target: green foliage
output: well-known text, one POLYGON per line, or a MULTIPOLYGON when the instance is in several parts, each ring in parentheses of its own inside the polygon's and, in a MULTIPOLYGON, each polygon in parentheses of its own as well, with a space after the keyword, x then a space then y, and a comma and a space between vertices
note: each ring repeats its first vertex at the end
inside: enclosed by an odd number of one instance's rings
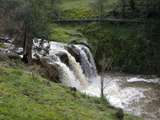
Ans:
MULTIPOLYGON (((62 16, 60 17, 65 18, 74 18, 74 19, 78 18, 85 19, 83 18, 88 18, 97 17, 99 13, 98 12, 98 6, 99 8, 98 3, 97 5, 98 0, 92 0, 94 1, 90 0, 62 0, 60 6, 60 10, 61 8, 62 16)), ((118 0, 104 0, 103 4, 104 6, 104 15, 106 15, 113 10, 115 5, 116 5, 118 0)))
POLYGON ((65 18, 74 19, 79 19, 77 18, 81 19, 85 19, 87 18, 94 17, 95 16, 94 12, 91 10, 89 10, 81 8, 77 9, 79 8, 73 8, 75 9, 70 9, 63 11, 62 15, 64 19, 65 18))
POLYGON ((71 36, 67 33, 70 31, 62 27, 60 27, 56 25, 57 26, 53 26, 51 27, 52 31, 50 35, 50 38, 48 39, 60 42, 69 42, 71 40, 71 36))
POLYGON ((55 3, 53 2, 57 0, 24 0, 11 0, 13 1, 7 0, 0 0, 1 3, 0 8, 0 16, 4 16, 0 18, 0 21, 5 25, 2 25, 0 24, 5 30, 3 34, 12 34, 16 36, 21 37, 20 40, 24 39, 24 31, 26 31, 25 29, 26 29, 31 38, 37 37, 39 38, 43 38, 47 39, 49 35, 49 25, 52 20, 54 17, 55 8, 53 8, 53 7, 55 3))
POLYGON ((76 26, 72 25, 73 26, 65 25, 56 25, 54 24, 49 26, 52 28, 50 28, 52 32, 50 34, 49 39, 53 41, 68 43, 72 41, 86 41, 85 35, 84 37, 83 34, 80 34, 82 33, 78 31, 79 27, 80 26, 76 26))
POLYGON ((0 43, 0 48, 5 48, 5 45, 2 43, 0 43))
POLYGON ((92 46, 95 57, 98 67, 100 67, 99 63, 103 56, 103 54, 105 54, 106 60, 106 64, 110 64, 108 69, 106 70, 121 71, 131 73, 153 74, 159 74, 160 63, 159 61, 160 57, 159 48, 160 43, 159 40, 160 37, 159 32, 160 34, 159 27, 158 29, 159 24, 158 20, 154 19, 153 21, 153 19, 144 24, 139 25, 133 24, 135 25, 129 24, 103 24, 102 27, 98 24, 91 24, 83 28, 82 31, 89 41, 88 41, 92 46))
POLYGON ((114 70, 130 72, 135 73, 141 73, 154 72, 145 70, 147 66, 145 64, 147 60, 146 55, 147 57, 146 50, 146 43, 144 39, 144 35, 142 32, 142 26, 138 26, 134 25, 134 26, 128 24, 124 25, 108 24, 103 24, 103 27, 100 27, 100 26, 96 24, 91 24, 93 25, 89 25, 82 30, 84 34, 88 37, 89 41, 93 47, 95 51, 94 52, 97 63, 97 65, 103 56, 104 53, 107 59, 106 63, 106 65, 110 59, 111 63, 111 68, 108 69, 110 70, 114 70))
POLYGON ((51 10, 52 4, 52 0, 44 0, 46 1, 40 0, 29 0, 27 1, 23 1, 19 7, 17 7, 16 14, 17 12, 16 20, 23 23, 26 27, 27 26, 30 32, 33 36, 33 37, 46 38, 48 33, 48 25, 50 18, 49 14, 50 15, 51 15, 52 9, 51 10))
POLYGON ((83 8, 81 9, 88 9, 91 1, 89 0, 61 0, 60 8, 63 10, 71 9, 75 9, 75 8, 79 9, 83 8))

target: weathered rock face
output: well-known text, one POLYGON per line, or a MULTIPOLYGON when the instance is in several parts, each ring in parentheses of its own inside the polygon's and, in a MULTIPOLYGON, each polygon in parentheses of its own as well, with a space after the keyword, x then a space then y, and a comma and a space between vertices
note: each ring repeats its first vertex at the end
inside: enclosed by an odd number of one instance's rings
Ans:
POLYGON ((58 53, 56 55, 60 58, 61 62, 66 63, 64 64, 69 65, 69 60, 67 54, 63 52, 58 53))
POLYGON ((7 36, 0 36, 0 42, 5 43, 11 43, 13 41, 7 36))
MULTIPOLYGON (((93 58, 90 52, 90 51, 86 45, 79 45, 71 44, 69 45, 61 43, 53 42, 49 42, 45 40, 37 39, 36 38, 33 42, 32 51, 33 55, 32 56, 33 60, 38 61, 38 65, 42 65, 40 67, 40 73, 42 73, 42 75, 46 76, 52 81, 56 82, 60 82, 65 85, 71 87, 75 87, 78 89, 80 89, 88 84, 88 80, 93 76, 94 78, 96 75, 96 70, 94 64, 93 65, 94 61, 90 58, 93 58)), ((10 54, 6 57, 11 58, 22 57, 23 53, 23 48, 18 48, 13 45, 14 44, 8 43, 6 44, 7 48, 3 49, 4 53, 10 54)))
POLYGON ((85 74, 87 78, 92 78, 97 76, 97 72, 95 62, 93 58, 92 54, 90 50, 91 49, 86 46, 88 45, 76 44, 71 44, 66 48, 68 48, 68 52, 71 53, 72 57, 73 55, 74 57, 78 63, 80 63, 82 69, 84 74, 85 74))
POLYGON ((5 55, 7 54, 5 54, 0 51, 0 61, 4 61, 8 59, 9 58, 5 55))
POLYGON ((75 45, 69 45, 67 48, 68 52, 73 56, 75 57, 76 61, 80 63, 80 52, 73 46, 75 45))
POLYGON ((20 57, 16 51, 16 49, 14 49, 14 45, 10 43, 6 43, 2 42, 0 44, 4 47, 0 47, 0 60, 14 59, 20 59, 20 57))
POLYGON ((40 63, 42 67, 43 67, 45 71, 43 72, 46 72, 47 75, 50 80, 56 82, 60 82, 59 78, 59 74, 57 65, 55 64, 50 64, 47 58, 42 58, 41 60, 40 58, 40 63))

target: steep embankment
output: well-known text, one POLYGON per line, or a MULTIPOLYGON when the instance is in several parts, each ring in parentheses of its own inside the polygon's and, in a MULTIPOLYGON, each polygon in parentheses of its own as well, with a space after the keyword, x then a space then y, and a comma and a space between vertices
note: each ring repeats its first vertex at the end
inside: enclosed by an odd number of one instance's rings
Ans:
MULTIPOLYGON (((34 120, 77 120, 75 119, 84 120, 117 120, 115 115, 117 110, 111 107, 107 104, 103 103, 97 98, 89 97, 78 92, 75 93, 68 88, 56 83, 50 82, 36 74, 31 73, 23 69, 28 69, 22 63, 21 67, 9 67, 6 62, 1 62, 0 67, 0 120, 29 120, 27 119, 34 120)), ((126 115, 125 120, 137 120, 137 118, 126 115)), ((18 66, 13 62, 9 62, 13 66, 18 66)))

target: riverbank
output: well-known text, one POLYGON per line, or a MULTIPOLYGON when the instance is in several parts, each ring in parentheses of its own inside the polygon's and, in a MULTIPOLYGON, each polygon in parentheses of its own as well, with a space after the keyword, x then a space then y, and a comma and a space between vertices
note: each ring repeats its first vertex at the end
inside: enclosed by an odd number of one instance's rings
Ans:
MULTIPOLYGON (((6 62, 7 61, 0 62, 0 115, 0 119, 11 120, 28 120, 26 119, 35 120, 42 120, 46 119, 51 120, 75 120, 78 118, 81 120, 94 120, 92 119, 100 120, 117 120, 116 116, 117 110, 108 104, 102 102, 99 98, 87 96, 78 92, 71 91, 71 89, 63 86, 63 85, 48 81, 47 79, 43 78, 35 71, 31 71, 32 66, 26 66, 19 61, 17 62, 13 60, 6 62)), ((132 115, 125 114, 125 120, 138 120, 139 118, 131 116, 132 115)))
MULTIPOLYGON (((120 73, 106 73, 104 76, 105 81, 104 82, 105 90, 104 88, 104 93, 107 99, 111 105, 122 108, 123 110, 127 112, 135 115, 140 116, 146 120, 158 120, 160 117, 160 91, 159 93, 160 85, 160 78, 159 78, 155 76, 133 75, 129 75, 120 73)), ((99 97, 100 95, 100 82, 96 81, 94 81, 87 89, 83 91, 85 93, 92 96, 96 96, 99 97)))

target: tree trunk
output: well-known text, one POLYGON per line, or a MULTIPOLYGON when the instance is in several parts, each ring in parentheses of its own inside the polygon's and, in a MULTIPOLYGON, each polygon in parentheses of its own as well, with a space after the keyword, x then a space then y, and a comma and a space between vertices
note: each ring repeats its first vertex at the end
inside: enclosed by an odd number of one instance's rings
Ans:
POLYGON ((29 64, 33 63, 32 62, 32 45, 33 43, 32 38, 27 27, 25 25, 24 32, 24 38, 23 51, 23 61, 29 64))
POLYGON ((101 78, 101 98, 104 99, 104 79, 102 75, 101 78))
POLYGON ((100 25, 102 25, 103 15, 103 0, 99 0, 99 19, 100 25))
POLYGON ((126 15, 126 4, 125 0, 121 0, 122 4, 122 17, 124 18, 126 15))

